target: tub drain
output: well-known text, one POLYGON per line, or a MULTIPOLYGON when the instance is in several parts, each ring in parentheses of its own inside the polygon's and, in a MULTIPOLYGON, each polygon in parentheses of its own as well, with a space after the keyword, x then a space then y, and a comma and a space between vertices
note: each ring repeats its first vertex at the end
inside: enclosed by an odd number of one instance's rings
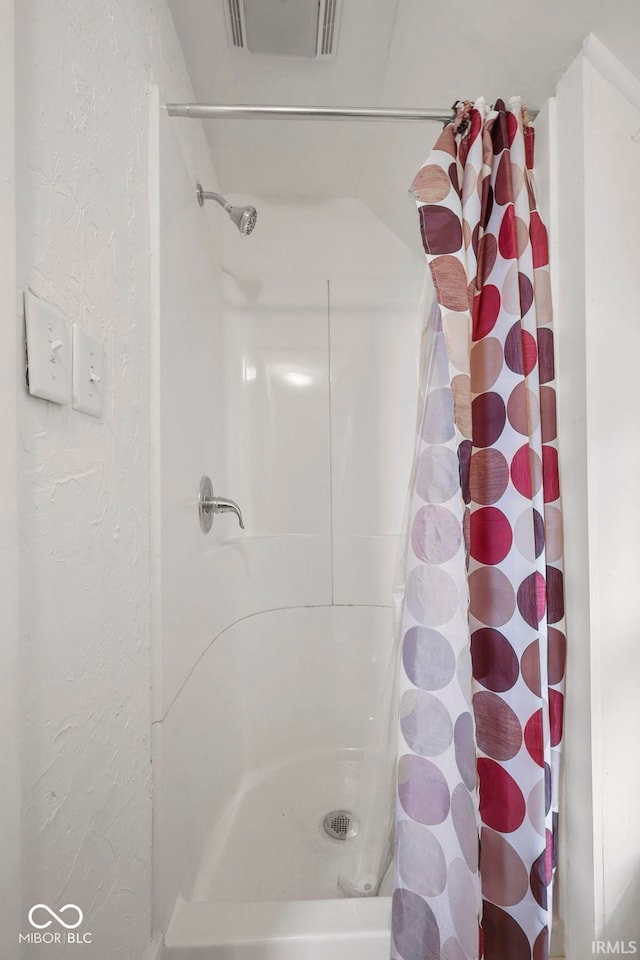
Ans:
POLYGON ((358 822, 354 815, 349 811, 345 810, 335 810, 327 814, 323 822, 323 828, 327 835, 334 839, 342 841, 349 839, 356 835, 358 828, 358 822))

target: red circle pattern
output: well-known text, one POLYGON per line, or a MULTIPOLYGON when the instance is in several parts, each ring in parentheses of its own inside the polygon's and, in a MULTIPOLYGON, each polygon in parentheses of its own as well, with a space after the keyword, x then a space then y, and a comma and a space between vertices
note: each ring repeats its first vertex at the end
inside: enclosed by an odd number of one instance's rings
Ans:
MULTIPOLYGON (((454 414, 461 483, 469 519, 463 540, 468 572, 473 714, 452 714, 455 758, 460 790, 472 792, 477 774, 481 826, 494 832, 480 859, 484 900, 480 936, 487 957, 503 955, 521 960, 548 959, 551 923, 549 888, 552 881, 552 857, 557 845, 556 757, 562 741, 566 644, 563 625, 564 611, 553 333, 548 285, 549 244, 546 228, 537 209, 532 177, 534 130, 521 124, 518 104, 497 101, 484 125, 481 111, 468 103, 459 106, 456 126, 446 128, 418 177, 420 226, 441 309, 451 377, 471 375, 471 394, 456 396, 454 414), (464 330, 470 343, 460 342, 464 330)), ((445 563, 461 539, 417 524, 414 544, 423 563, 445 563)), ((435 955, 440 943, 411 939, 399 919, 394 939, 400 960, 435 955)), ((401 805, 420 823, 438 826, 439 820, 416 800, 403 780, 400 792, 401 805)), ((443 945, 455 956, 474 951, 469 928, 462 925, 443 945)), ((464 834, 467 869, 473 871, 473 839, 464 834)), ((462 862, 459 852, 449 865, 449 888, 462 862)), ((409 770, 414 780, 428 762, 415 757, 409 770)), ((438 512, 423 510, 421 517, 438 519, 438 512)), ((452 779, 447 796, 453 795, 456 784, 452 779)))

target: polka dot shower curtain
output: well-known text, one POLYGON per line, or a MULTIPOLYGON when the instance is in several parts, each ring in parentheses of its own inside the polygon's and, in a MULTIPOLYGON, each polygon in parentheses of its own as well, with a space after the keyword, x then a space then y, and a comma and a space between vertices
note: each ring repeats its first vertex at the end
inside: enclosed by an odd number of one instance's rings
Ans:
POLYGON ((516 98, 488 109, 482 100, 458 104, 456 121, 445 129, 413 182, 423 243, 437 293, 423 415, 411 491, 400 671, 400 739, 396 815, 396 858, 392 924, 393 960, 548 960, 552 881, 556 858, 559 758, 562 729, 565 654, 561 520, 558 475, 552 319, 547 234, 536 205, 533 178, 534 130, 516 98))

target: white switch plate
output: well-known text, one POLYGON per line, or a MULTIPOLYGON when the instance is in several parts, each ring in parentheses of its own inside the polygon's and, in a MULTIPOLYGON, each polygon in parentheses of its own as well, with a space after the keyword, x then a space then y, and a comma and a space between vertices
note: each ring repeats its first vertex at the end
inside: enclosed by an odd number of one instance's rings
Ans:
POLYGON ((104 380, 104 351, 100 342, 86 333, 83 329, 74 324, 73 329, 73 365, 72 398, 73 409, 100 418, 103 412, 104 380))
POLYGON ((30 394, 56 403, 63 404, 68 402, 71 384, 71 346, 68 326, 65 317, 49 304, 37 297, 31 290, 27 289, 24 294, 26 326, 28 381, 30 394))

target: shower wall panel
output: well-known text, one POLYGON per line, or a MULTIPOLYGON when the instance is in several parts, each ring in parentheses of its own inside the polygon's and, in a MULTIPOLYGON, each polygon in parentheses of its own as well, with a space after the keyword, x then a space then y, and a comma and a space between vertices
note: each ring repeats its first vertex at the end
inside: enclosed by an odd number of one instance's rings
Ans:
POLYGON ((413 448, 424 273, 423 262, 359 201, 345 200, 322 203, 285 203, 244 196, 235 201, 255 203, 260 223, 248 241, 225 228, 225 329, 228 418, 227 448, 231 485, 250 515, 246 552, 255 537, 273 539, 282 549, 280 564, 294 588, 286 605, 317 603, 390 605, 396 555, 413 448))
POLYGON ((330 282, 330 355, 331 381, 333 602, 389 605, 414 442, 417 374, 421 316, 419 308, 422 279, 418 270, 415 275, 351 280, 336 278, 330 282))
POLYGON ((234 619, 264 609, 330 603, 330 454, 327 316, 327 284, 319 278, 268 276, 240 279, 225 273, 225 305, 226 390, 227 414, 226 457, 231 495, 241 503, 248 531, 236 539, 235 548, 254 568, 244 580, 234 619))

